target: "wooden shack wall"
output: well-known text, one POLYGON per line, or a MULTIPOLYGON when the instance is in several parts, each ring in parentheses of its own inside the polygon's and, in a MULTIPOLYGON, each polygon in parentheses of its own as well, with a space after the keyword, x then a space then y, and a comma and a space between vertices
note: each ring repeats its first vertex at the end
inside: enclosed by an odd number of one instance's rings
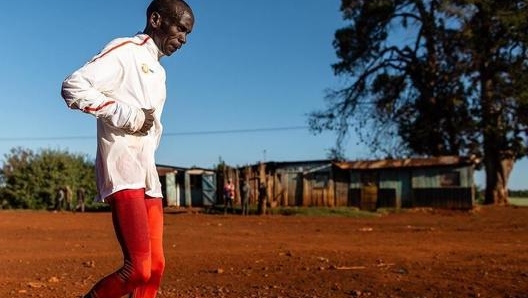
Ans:
POLYGON ((311 172, 304 175, 303 184, 303 206, 316 207, 333 207, 336 205, 335 196, 335 185, 332 172, 331 167, 328 167, 323 170, 311 172))
POLYGON ((352 206, 352 202, 351 202, 349 194, 350 184, 350 171, 346 170, 341 170, 335 167, 333 169, 333 177, 335 192, 335 206, 337 207, 352 206))
POLYGON ((329 175, 328 182, 323 189, 316 186, 316 181, 314 181, 319 174, 303 174, 311 169, 325 165, 331 166, 326 162, 307 162, 305 163, 292 163, 270 164, 262 163, 258 165, 248 166, 241 169, 247 177, 251 188, 250 204, 255 204, 258 197, 258 186, 260 182, 266 183, 269 201, 269 206, 335 206, 335 188, 332 175, 332 171, 326 171, 325 174, 329 175))
MULTIPOLYGON (((269 189, 270 187, 267 182, 269 176, 267 173, 266 164, 260 164, 256 166, 248 166, 240 168, 238 172, 237 176, 239 180, 243 179, 247 180, 250 188, 249 199, 249 205, 256 205, 258 202, 258 195, 259 185, 261 181, 267 184, 268 194, 269 196, 269 189)), ((238 180, 237 187, 237 195, 239 198, 240 192, 239 185, 240 181, 238 180)))
POLYGON ((301 206, 303 201, 302 196, 303 184, 302 173, 285 171, 281 171, 282 183, 284 189, 283 206, 301 206))

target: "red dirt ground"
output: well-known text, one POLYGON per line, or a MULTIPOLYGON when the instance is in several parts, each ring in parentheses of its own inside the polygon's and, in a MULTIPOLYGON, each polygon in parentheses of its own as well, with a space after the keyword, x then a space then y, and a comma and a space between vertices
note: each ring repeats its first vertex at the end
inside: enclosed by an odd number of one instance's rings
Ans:
MULTIPOLYGON (((407 297, 528 297, 528 208, 502 207, 482 207, 471 212, 428 210, 415 210, 369 218, 278 216, 263 216, 211 215, 183 212, 165 212, 165 240, 167 267, 159 297, 407 297)), ((1 211, 0 216, 0 297, 33 297, 58 298, 75 297, 86 292, 96 280, 120 266, 121 260, 119 247, 114 237, 109 213, 57 213, 22 211, 1 211)))

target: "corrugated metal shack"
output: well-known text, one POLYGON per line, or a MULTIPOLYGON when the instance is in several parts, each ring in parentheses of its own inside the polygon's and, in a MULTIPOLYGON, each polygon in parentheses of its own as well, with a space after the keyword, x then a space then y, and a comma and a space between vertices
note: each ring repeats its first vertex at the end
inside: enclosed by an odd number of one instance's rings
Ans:
POLYGON ((214 170, 192 167, 194 168, 187 168, 163 165, 156 165, 161 184, 164 198, 164 206, 177 207, 208 207, 213 206, 216 202, 216 173, 214 170))
POLYGON ((479 159, 454 156, 444 156, 442 157, 336 162, 330 160, 323 160, 261 163, 240 168, 241 176, 249 179, 252 191, 251 204, 256 203, 258 184, 262 181, 266 183, 270 206, 323 206, 328 207, 353 206, 368 210, 380 208, 430 207, 464 209, 473 208, 475 196, 474 189, 474 168, 479 159))
POLYGON ((349 205, 357 206, 363 209, 373 209, 383 207, 399 208, 404 207, 429 207, 459 209, 469 209, 473 207, 475 202, 474 173, 475 166, 481 161, 475 157, 441 156, 443 157, 398 159, 364 161, 338 162, 333 164, 341 171, 348 171, 349 194, 348 195, 349 205))

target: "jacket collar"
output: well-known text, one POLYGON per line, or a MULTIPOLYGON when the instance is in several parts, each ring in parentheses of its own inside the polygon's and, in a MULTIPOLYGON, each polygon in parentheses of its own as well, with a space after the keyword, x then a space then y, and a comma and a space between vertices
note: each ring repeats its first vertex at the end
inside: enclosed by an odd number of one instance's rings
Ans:
POLYGON ((165 55, 162 52, 157 46, 153 40, 149 35, 143 33, 139 33, 135 36, 141 40, 140 42, 145 44, 145 45, 151 54, 159 60, 159 59, 165 55))

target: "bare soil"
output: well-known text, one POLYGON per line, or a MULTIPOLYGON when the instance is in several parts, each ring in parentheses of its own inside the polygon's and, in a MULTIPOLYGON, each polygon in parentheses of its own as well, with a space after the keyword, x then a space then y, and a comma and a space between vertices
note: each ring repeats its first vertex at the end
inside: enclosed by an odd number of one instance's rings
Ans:
MULTIPOLYGON (((264 216, 214 215, 166 210, 165 223, 166 272, 158 297, 410 297, 528 297, 528 207, 481 207, 470 212, 420 209, 366 218, 283 216, 264 216)), ((121 265, 120 249, 114 235, 109 213, 59 213, 24 211, 1 211, 0 216, 0 297, 30 297, 63 298, 81 296, 99 279, 121 265)))

